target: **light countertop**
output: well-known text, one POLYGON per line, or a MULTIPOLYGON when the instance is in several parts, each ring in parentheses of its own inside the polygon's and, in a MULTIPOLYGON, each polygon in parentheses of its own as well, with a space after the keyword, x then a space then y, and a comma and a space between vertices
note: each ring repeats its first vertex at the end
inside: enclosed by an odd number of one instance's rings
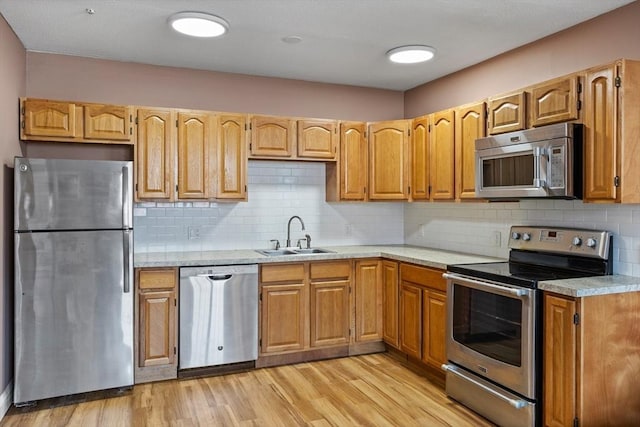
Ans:
POLYGON ((574 297, 582 297, 640 291, 640 277, 636 277, 619 275, 604 276, 546 281, 542 281, 538 283, 538 288, 543 290, 574 297))

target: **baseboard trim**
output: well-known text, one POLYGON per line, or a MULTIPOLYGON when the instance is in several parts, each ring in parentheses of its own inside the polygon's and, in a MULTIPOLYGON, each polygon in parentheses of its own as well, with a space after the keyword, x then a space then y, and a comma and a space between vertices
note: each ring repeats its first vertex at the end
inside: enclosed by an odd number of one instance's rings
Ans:
POLYGON ((2 420, 11 406, 13 401, 13 380, 11 380, 4 390, 0 396, 0 421, 2 420))

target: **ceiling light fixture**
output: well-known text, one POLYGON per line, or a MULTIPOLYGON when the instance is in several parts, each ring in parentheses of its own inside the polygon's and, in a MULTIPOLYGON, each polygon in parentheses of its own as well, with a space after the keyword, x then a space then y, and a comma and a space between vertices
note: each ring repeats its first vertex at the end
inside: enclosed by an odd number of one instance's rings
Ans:
POLYGON ((389 50, 386 54, 391 62, 403 64, 412 64, 425 62, 431 59, 435 56, 436 50, 432 47, 424 45, 408 45, 399 47, 389 50))
POLYGON ((217 16, 199 12, 179 12, 169 17, 168 21, 172 28, 176 31, 183 34, 195 37, 217 37, 223 35, 228 31, 229 25, 225 20, 217 16))

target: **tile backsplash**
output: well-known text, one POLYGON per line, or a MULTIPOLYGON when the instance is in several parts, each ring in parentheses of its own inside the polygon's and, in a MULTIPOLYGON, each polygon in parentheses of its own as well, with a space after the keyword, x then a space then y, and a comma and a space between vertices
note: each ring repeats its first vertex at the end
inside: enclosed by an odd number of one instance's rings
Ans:
POLYGON ((372 244, 407 244, 507 258, 509 226, 514 225, 546 225, 608 230, 613 233, 614 273, 640 276, 640 205, 586 204, 581 201, 551 200, 529 200, 517 202, 477 203, 326 203, 325 198, 325 167, 324 163, 261 161, 250 161, 248 171, 249 201, 245 202, 225 203, 195 202, 157 203, 137 203, 134 210, 135 248, 137 253, 187 250, 260 249, 269 247, 271 238, 285 244, 288 219, 295 214, 301 216, 307 229, 303 233, 298 222, 292 222, 291 237, 293 243, 310 233, 313 246, 372 244))
POLYGON ((264 249, 269 247, 271 239, 278 239, 284 247, 287 234, 287 222, 292 215, 299 215, 303 220, 307 230, 302 232, 299 221, 294 221, 291 226, 291 238, 294 243, 306 234, 311 236, 313 246, 365 244, 401 244, 404 240, 403 213, 405 206, 401 203, 329 203, 325 202, 325 167, 324 163, 297 162, 249 161, 248 174, 248 202, 220 203, 198 202, 154 203, 137 203, 134 209, 135 251, 139 253, 183 250, 264 249))

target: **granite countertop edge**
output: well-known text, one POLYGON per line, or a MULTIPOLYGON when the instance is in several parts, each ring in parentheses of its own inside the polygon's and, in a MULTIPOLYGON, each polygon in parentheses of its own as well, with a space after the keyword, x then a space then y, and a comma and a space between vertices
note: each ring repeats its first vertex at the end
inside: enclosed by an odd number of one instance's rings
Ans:
POLYGON ((545 281, 538 282, 538 288, 545 291, 572 297, 584 297, 622 293, 635 292, 640 291, 640 277, 620 275, 599 276, 581 278, 545 281))

